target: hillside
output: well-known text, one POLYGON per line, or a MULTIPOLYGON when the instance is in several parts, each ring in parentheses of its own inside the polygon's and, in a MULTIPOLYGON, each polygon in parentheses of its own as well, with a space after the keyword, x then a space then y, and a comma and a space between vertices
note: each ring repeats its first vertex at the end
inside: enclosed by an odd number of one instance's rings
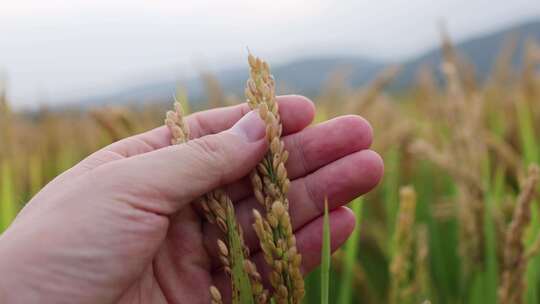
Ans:
MULTIPOLYGON (((489 73, 500 51, 507 40, 512 38, 517 39, 517 47, 513 59, 514 65, 518 66, 522 63, 525 41, 530 38, 540 41, 540 21, 535 21, 515 26, 489 34, 482 36, 468 39, 455 45, 461 55, 463 55, 475 65, 477 75, 480 79, 484 79, 489 73)), ((415 74, 421 66, 428 66, 436 70, 442 59, 442 54, 440 49, 436 48, 425 53, 404 63, 400 75, 396 80, 396 87, 404 87, 410 84, 414 79, 415 74)))
MULTIPOLYGON (((296 93, 309 95, 318 93, 321 87, 336 70, 343 69, 349 77, 351 85, 362 85, 386 65, 384 63, 362 58, 344 57, 342 58, 315 58, 293 61, 286 64, 273 66, 272 70, 280 86, 292 90, 296 93)), ((89 98, 83 101, 83 104, 90 105, 116 103, 140 103, 159 100, 170 100, 178 85, 187 89, 190 100, 197 101, 205 98, 205 89, 202 75, 198 77, 181 81, 158 81, 137 86, 129 87, 118 91, 89 98)), ((245 66, 219 71, 214 75, 222 88, 228 94, 242 94, 245 83, 248 76, 245 66)))
MULTIPOLYGON (((356 86, 364 84, 388 64, 367 58, 345 57, 333 57, 329 56, 297 60, 281 65, 273 66, 273 72, 280 85, 295 93, 311 95, 315 95, 319 93, 323 84, 337 69, 342 69, 346 72, 348 82, 352 85, 356 86)), ((540 21, 534 21, 511 27, 478 37, 474 37, 455 44, 456 48, 474 64, 480 79, 484 79, 489 72, 506 39, 515 33, 518 45, 513 61, 515 65, 519 65, 522 60, 524 42, 530 37, 540 41, 540 21)), ((189 94, 190 99, 195 101, 204 99, 204 86, 201 77, 178 81, 157 81, 136 86, 124 88, 117 91, 94 96, 83 101, 83 104, 91 105, 109 103, 138 103, 157 100, 170 100, 178 84, 186 88, 189 94)), ((394 88, 403 88, 410 84, 414 79, 416 71, 423 66, 429 66, 435 70, 441 61, 441 52, 439 48, 434 48, 416 57, 401 63, 403 69, 394 84, 394 88)), ((215 75, 226 93, 242 94, 247 72, 245 66, 231 69, 219 71, 215 75)))

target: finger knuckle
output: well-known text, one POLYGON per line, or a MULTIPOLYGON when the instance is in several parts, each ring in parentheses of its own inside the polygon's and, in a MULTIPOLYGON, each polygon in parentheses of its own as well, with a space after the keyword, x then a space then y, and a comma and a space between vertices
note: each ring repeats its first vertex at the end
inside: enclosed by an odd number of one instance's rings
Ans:
POLYGON ((224 146, 225 146, 223 141, 220 137, 211 135, 195 140, 188 142, 188 145, 193 149, 195 153, 201 160, 205 165, 205 167, 209 168, 212 172, 208 173, 213 173, 224 174, 224 169, 226 165, 230 160, 230 158, 224 146))
POLYGON ((120 170, 117 162, 110 162, 91 170, 88 172, 87 177, 92 188, 97 190, 102 191, 106 189, 119 190, 117 189, 122 188, 126 180, 122 174, 123 170, 120 170))

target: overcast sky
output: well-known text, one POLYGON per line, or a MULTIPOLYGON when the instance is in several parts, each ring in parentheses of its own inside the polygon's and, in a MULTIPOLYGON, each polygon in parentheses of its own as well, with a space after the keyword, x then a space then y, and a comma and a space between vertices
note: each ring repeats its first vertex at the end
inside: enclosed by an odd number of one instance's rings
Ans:
POLYGON ((412 56, 438 43, 437 22, 444 19, 454 40, 468 37, 540 16, 539 0, 494 1, 490 0, 384 0, 375 1, 359 0, 278 0, 266 1, 244 0, 213 1, 207 0, 91 0, 48 1, 38 0, 0 0, 0 71, 7 76, 10 97, 17 106, 34 105, 38 103, 88 95, 128 83, 190 74, 201 69, 215 69, 242 64, 246 54, 246 47, 275 64, 305 56, 333 54, 360 55, 391 60, 399 60, 412 56))

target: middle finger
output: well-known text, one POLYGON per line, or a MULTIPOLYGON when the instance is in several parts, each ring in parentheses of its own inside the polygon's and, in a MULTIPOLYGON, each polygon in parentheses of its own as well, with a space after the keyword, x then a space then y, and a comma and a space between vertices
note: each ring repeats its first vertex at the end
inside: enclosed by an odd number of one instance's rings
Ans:
MULTIPOLYGON (((307 128, 299 132, 283 137, 284 144, 286 149, 289 153, 289 158, 286 164, 289 179, 293 180, 311 173, 324 166, 332 162, 352 153, 369 148, 372 141, 372 131, 371 127, 367 121, 359 116, 348 115, 336 118, 307 128)), ((251 196, 252 192, 251 184, 248 177, 237 182, 227 186, 227 192, 234 203, 235 202, 251 196)))

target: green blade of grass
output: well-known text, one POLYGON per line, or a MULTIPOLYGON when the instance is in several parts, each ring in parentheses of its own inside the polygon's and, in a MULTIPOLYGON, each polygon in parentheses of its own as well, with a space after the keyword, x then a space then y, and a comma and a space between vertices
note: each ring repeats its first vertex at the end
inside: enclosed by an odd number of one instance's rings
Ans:
POLYGON ((520 101, 516 102, 517 109, 518 123, 520 138, 523 150, 523 154, 527 163, 539 163, 540 151, 539 153, 540 148, 537 143, 534 130, 534 126, 531 111, 527 105, 524 101, 520 101))
MULTIPOLYGON (((385 210, 385 215, 386 219, 388 240, 390 240, 394 230, 395 219, 399 205, 398 201, 399 185, 400 156, 398 148, 391 148, 385 156, 385 170, 383 187, 385 210)), ((391 242, 389 241, 388 247, 390 255, 392 253, 391 242)))
POLYGON ((503 167, 499 166, 496 170, 494 180, 492 183, 490 179, 490 172, 489 158, 487 157, 484 169, 485 180, 488 181, 487 186, 487 190, 488 196, 485 202, 484 213, 483 218, 484 222, 485 253, 486 265, 483 277, 483 286, 482 299, 488 303, 497 303, 498 271, 498 267, 496 239, 496 228, 493 216, 494 216, 494 209, 496 205, 496 201, 501 198, 495 196, 503 191, 498 188, 503 186, 502 181, 504 178, 505 171, 503 167))
POLYGON ((319 291, 321 289, 320 272, 320 267, 318 267, 310 273, 308 275, 305 279, 305 283, 306 295, 303 300, 304 304, 316 303, 320 302, 319 301, 320 294, 316 291, 319 291))
POLYGON ((244 263, 244 255, 241 238, 235 218, 234 209, 232 208, 227 208, 227 221, 228 231, 227 235, 231 258, 231 277, 233 289, 233 303, 244 304, 250 304, 254 303, 251 282, 249 276, 245 270, 244 263))
POLYGON ((330 227, 328 211, 328 203, 325 199, 325 206, 323 222, 323 242, 322 246, 321 269, 321 304, 329 304, 329 283, 331 255, 330 241, 330 227))
POLYGON ((352 202, 351 206, 357 220, 357 228, 354 230, 344 248, 345 255, 340 283, 339 299, 338 303, 343 304, 347 304, 351 303, 353 291, 352 287, 353 269, 356 262, 358 247, 358 243, 360 235, 360 227, 362 216, 363 199, 359 197, 352 202))
POLYGON ((434 179, 433 176, 443 174, 432 165, 426 162, 420 164, 416 173, 413 179, 415 189, 418 189, 418 210, 419 220, 425 222, 428 228, 428 248, 430 257, 429 261, 431 274, 432 278, 445 278, 438 280, 430 280, 431 300, 435 303, 447 304, 452 303, 460 303, 459 297, 461 288, 460 273, 460 262, 457 250, 458 244, 458 226, 457 221, 453 218, 446 221, 440 221, 435 217, 430 209, 431 204, 437 197, 438 190, 450 196, 455 194, 455 186, 449 176, 443 176, 439 179, 434 179))

